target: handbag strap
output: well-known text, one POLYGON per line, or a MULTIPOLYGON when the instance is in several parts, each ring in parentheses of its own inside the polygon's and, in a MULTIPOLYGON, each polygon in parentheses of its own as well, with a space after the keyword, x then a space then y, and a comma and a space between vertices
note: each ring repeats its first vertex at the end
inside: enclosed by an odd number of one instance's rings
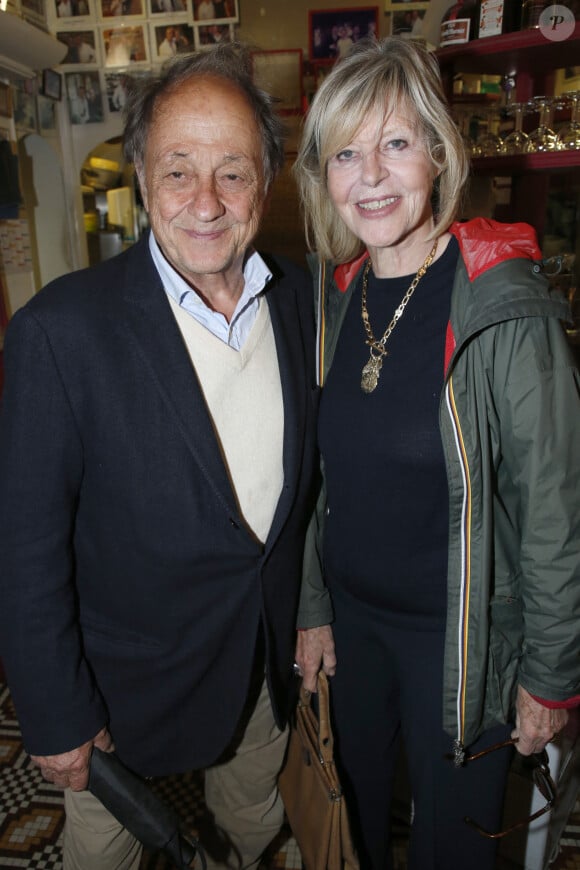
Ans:
MULTIPOLYGON (((317 681, 318 685, 317 696, 318 694, 318 740, 320 757, 324 763, 328 764, 333 762, 333 746, 334 742, 330 719, 329 688, 328 680, 324 672, 321 670, 318 675, 317 681)), ((311 703, 312 693, 305 689, 302 683, 300 690, 300 706, 311 707, 311 703)))

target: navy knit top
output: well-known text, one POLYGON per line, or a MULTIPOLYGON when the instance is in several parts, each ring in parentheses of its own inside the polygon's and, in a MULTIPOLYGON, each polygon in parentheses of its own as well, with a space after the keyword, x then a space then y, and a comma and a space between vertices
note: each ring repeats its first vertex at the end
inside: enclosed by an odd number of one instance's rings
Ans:
MULTIPOLYGON (((450 307, 450 299, 459 245, 453 237, 442 256, 430 266, 414 293, 389 340, 377 388, 369 395, 360 390, 361 372, 370 355, 361 316, 361 280, 352 296, 338 341, 334 359, 322 393, 319 423, 319 442, 324 461, 328 500, 324 545, 325 580, 334 595, 344 594, 391 617, 428 629, 442 627, 445 619, 448 528, 448 488, 438 420, 444 376, 445 339, 450 307)), ((377 280, 371 270, 367 292, 367 309, 374 336, 380 339, 414 276, 377 280)))

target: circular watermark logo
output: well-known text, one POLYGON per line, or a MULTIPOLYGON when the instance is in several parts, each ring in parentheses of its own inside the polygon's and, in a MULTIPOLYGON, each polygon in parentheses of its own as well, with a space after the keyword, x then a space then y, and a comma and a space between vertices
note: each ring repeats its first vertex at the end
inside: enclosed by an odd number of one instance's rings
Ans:
POLYGON ((554 41, 562 41, 569 38, 573 33, 575 29, 575 17, 573 12, 568 8, 560 4, 553 4, 546 7, 542 12, 539 19, 539 27, 542 34, 548 39, 554 41))

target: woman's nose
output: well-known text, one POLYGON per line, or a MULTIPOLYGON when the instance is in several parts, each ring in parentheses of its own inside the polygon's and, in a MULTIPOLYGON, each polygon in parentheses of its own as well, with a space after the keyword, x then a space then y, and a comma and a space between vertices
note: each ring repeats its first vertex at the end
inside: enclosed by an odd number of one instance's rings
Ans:
POLYGON ((376 185, 388 172, 384 164, 381 160, 377 149, 373 149, 363 157, 362 167, 363 171, 363 181, 370 186, 376 185))

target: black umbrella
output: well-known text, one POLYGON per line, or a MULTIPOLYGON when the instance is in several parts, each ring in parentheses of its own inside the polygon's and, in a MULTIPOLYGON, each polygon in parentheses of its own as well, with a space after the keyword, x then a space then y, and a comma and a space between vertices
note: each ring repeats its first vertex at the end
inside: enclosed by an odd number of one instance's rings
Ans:
POLYGON ((88 788, 123 826, 148 848, 166 853, 180 870, 190 870, 192 862, 198 852, 204 870, 206 866, 205 856, 197 840, 182 833, 179 820, 174 811, 157 796, 143 779, 128 769, 114 753, 106 753, 93 747, 88 788))

